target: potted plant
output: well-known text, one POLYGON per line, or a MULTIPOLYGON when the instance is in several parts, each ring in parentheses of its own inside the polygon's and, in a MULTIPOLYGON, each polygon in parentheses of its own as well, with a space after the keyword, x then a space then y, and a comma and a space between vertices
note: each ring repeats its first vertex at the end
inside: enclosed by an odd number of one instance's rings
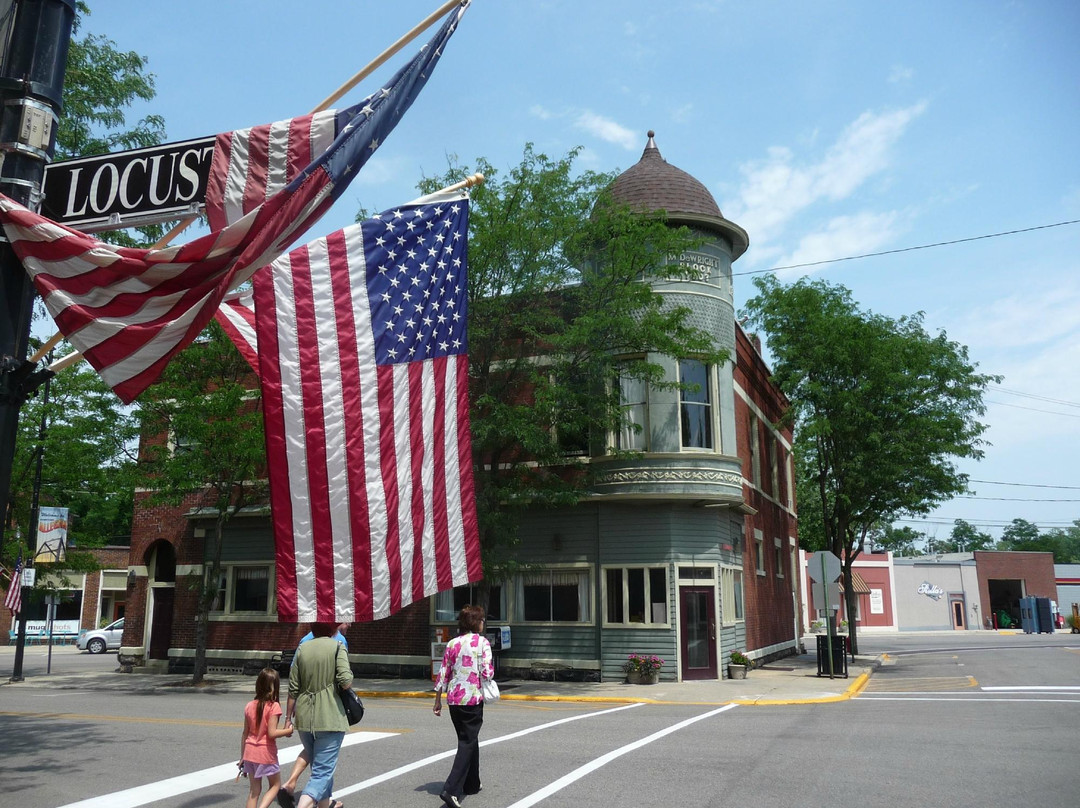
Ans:
POLYGON ((663 659, 655 655, 648 655, 631 653, 622 667, 627 675, 627 682, 631 684, 656 684, 659 679, 660 668, 666 663, 663 659))
POLYGON ((825 628, 825 623, 823 619, 818 619, 810 622, 810 631, 816 634, 824 632, 825 628))
POLYGON ((731 652, 728 667, 729 679, 745 679, 748 671, 753 667, 753 661, 742 652, 736 650, 731 652))

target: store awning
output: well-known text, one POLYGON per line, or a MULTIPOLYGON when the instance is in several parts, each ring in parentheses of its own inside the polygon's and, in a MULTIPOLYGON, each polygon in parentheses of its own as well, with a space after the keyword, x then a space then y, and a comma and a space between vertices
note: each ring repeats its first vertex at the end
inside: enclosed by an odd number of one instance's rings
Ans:
MULTIPOLYGON (((851 569, 853 591, 858 594, 870 594, 870 590, 868 586, 856 570, 851 569)), ((844 592, 844 578, 842 575, 839 581, 840 592, 844 592)))

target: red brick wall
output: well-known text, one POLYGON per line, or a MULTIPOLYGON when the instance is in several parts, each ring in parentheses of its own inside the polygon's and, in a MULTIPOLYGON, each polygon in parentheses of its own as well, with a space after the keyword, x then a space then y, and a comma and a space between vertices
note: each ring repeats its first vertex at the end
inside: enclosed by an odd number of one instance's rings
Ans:
POLYGON ((981 603, 980 612, 987 615, 991 613, 988 581, 992 579, 1019 579, 1024 581, 1024 592, 1028 596, 1057 599, 1057 589, 1054 571, 1053 554, 1048 552, 976 551, 974 555, 977 570, 981 603))
MULTIPOLYGON (((744 502, 758 513, 746 516, 744 524, 743 571, 747 640, 749 651, 795 640, 795 603, 791 592, 799 587, 798 569, 791 569, 791 537, 797 538, 797 521, 785 506, 788 498, 785 464, 788 450, 777 440, 778 487, 774 491, 768 449, 775 433, 770 427, 780 421, 789 404, 772 382, 769 371, 758 351, 741 328, 737 328, 734 380, 764 417, 758 419, 758 440, 761 469, 761 489, 744 484, 744 502), (765 575, 760 577, 756 571, 755 529, 762 531, 765 575), (775 543, 780 538, 780 563, 782 578, 777 576, 775 543)), ((751 480, 750 407, 737 392, 735 399, 735 423, 737 452, 742 463, 744 479, 751 480)), ((791 428, 784 426, 778 432, 790 447, 792 439, 791 428)))

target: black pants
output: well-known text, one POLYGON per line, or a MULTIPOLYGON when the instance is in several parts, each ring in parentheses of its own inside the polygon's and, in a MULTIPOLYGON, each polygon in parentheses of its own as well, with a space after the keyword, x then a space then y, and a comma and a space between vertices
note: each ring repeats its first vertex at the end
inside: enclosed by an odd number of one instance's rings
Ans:
POLYGON ((483 702, 476 705, 449 705, 449 711, 458 739, 458 747, 452 768, 444 785, 444 791, 459 798, 466 794, 476 794, 480 786, 479 767, 479 748, 478 737, 483 721, 483 702))

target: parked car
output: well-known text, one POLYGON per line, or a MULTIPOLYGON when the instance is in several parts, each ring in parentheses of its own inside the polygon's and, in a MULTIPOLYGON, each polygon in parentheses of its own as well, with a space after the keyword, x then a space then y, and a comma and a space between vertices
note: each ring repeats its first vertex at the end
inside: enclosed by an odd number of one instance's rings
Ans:
POLYGON ((124 625, 124 619, 122 618, 102 628, 82 633, 78 638, 76 643, 79 650, 86 650, 93 654, 103 653, 107 650, 114 650, 120 648, 124 625))

